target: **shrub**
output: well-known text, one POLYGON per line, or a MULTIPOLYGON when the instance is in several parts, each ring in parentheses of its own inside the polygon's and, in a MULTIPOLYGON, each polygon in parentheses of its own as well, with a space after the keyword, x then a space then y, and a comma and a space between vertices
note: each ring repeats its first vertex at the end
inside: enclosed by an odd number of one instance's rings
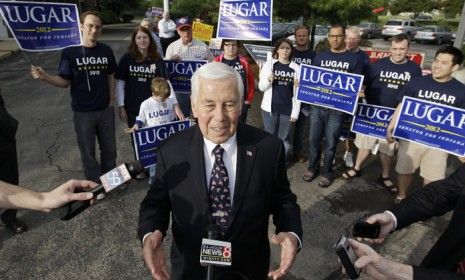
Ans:
POLYGON ((119 23, 119 19, 115 12, 108 10, 104 11, 103 10, 100 14, 102 18, 103 24, 108 24, 119 23))

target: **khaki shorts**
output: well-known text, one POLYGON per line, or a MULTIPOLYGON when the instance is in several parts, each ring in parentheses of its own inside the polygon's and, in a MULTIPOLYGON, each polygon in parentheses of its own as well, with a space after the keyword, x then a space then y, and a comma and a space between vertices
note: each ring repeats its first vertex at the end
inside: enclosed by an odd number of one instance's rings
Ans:
POLYGON ((398 174, 413 174, 418 167, 420 167, 420 176, 429 181, 434 181, 444 179, 447 165, 447 160, 448 154, 444 152, 418 144, 403 140, 399 140, 399 148, 397 158, 397 163, 395 169, 398 174))
POLYGON ((360 149, 371 150, 376 143, 380 144, 379 145, 378 151, 388 156, 392 157, 395 153, 397 147, 397 143, 388 144, 385 140, 376 139, 376 138, 357 133, 356 136, 354 143, 358 149, 360 149))

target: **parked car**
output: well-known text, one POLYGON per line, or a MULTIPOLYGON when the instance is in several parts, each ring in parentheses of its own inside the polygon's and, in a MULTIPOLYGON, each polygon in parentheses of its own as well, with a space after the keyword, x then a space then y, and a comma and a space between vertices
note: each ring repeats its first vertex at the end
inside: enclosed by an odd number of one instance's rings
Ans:
POLYGON ((272 26, 272 40, 273 44, 278 39, 282 38, 287 37, 292 34, 294 34, 295 29, 298 25, 302 25, 303 23, 303 18, 301 17, 291 22, 283 23, 273 23, 272 26))
POLYGON ((411 37, 412 38, 415 36, 417 29, 415 20, 407 19, 392 19, 387 21, 383 27, 382 34, 383 39, 386 40, 395 35, 402 34, 402 33, 407 35, 411 37))
POLYGON ((358 25, 358 26, 360 29, 360 34, 362 38, 370 39, 375 38, 380 38, 381 36, 382 30, 380 26, 376 23, 368 22, 363 22, 358 25))
POLYGON ((443 43, 448 43, 452 42, 453 38, 453 33, 446 27, 439 26, 435 25, 431 25, 429 26, 424 26, 419 29, 416 34, 414 38, 414 40, 421 43, 424 42, 430 42, 435 43, 439 45, 443 43))
POLYGON ((434 18, 430 15, 426 14, 420 14, 418 15, 417 15, 416 19, 421 20, 430 20, 434 18))
MULTIPOLYGON (((326 38, 329 31, 330 27, 325 25, 316 25, 314 40, 314 46, 316 46, 319 42, 324 40, 326 38)), ((292 35, 288 36, 288 39, 292 41, 294 44, 295 40, 295 37, 293 33, 292 35)))

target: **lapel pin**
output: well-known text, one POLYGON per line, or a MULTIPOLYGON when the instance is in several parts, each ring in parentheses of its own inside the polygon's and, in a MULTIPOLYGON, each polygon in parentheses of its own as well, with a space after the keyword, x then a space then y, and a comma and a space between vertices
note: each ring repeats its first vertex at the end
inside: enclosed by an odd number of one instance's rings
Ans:
POLYGON ((252 156, 252 152, 250 151, 246 151, 247 156, 252 156))

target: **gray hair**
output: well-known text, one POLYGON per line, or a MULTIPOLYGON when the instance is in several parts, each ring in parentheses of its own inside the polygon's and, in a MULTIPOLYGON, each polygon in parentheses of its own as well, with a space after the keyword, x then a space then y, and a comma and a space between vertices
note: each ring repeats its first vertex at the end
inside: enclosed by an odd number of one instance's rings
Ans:
POLYGON ((359 27, 355 26, 349 26, 348 28, 347 26, 345 33, 348 34, 346 33, 351 33, 356 35, 360 38, 361 37, 360 34, 361 31, 359 27))
POLYGON ((197 69, 193 75, 191 79, 191 100, 195 102, 199 89, 199 79, 200 77, 207 80, 217 80, 229 78, 234 78, 236 81, 239 100, 242 101, 244 94, 244 87, 242 79, 239 73, 235 70, 229 66, 223 63, 219 62, 212 62, 204 65, 197 69))

